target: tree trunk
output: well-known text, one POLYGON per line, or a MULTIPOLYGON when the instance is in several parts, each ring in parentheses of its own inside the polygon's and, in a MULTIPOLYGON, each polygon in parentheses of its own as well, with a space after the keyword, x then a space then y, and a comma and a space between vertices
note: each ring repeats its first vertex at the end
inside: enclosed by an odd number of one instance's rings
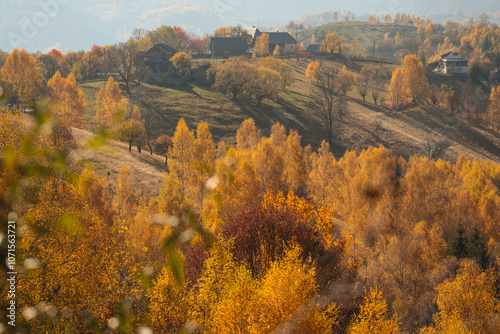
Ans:
POLYGON ((129 152, 131 152, 132 142, 129 142, 129 152))

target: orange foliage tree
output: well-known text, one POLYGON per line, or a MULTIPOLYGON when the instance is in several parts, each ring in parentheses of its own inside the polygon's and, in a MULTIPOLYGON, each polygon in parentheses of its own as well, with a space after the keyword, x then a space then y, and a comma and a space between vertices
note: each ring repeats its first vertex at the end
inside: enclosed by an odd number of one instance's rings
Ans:
POLYGON ((42 88, 43 80, 35 65, 35 58, 30 55, 26 50, 22 49, 21 50, 15 49, 14 50, 7 59, 1 70, 2 81, 11 86, 16 93, 21 103, 28 105, 34 102, 37 97, 40 93, 40 89, 42 88))
POLYGON ((84 115, 86 107, 85 98, 83 93, 77 86, 75 76, 71 73, 66 79, 62 78, 58 70, 58 72, 48 82, 47 86, 52 104, 58 108, 60 117, 71 126, 82 127, 85 125, 84 115))

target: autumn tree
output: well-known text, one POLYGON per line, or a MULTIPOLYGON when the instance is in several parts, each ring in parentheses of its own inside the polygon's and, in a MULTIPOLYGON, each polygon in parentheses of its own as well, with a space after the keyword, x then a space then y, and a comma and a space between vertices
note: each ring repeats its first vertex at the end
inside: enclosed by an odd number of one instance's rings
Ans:
POLYGON ((82 91, 77 86, 76 79, 72 72, 66 79, 62 78, 59 71, 47 83, 48 92, 50 96, 52 104, 58 108, 60 117, 71 126, 83 127, 85 123, 84 116, 86 105, 84 95, 82 91))
POLYGON ((259 36, 256 40, 254 49, 254 53, 256 57, 263 57, 268 55, 270 51, 269 50, 269 34, 267 33, 263 33, 263 34, 259 36))
POLYGON ((322 72, 317 82, 315 83, 311 94, 311 98, 320 115, 327 134, 327 138, 331 147, 333 144, 333 131, 334 121, 342 119, 342 114, 345 110, 342 105, 343 100, 341 97, 341 93, 338 81, 337 79, 339 71, 337 70, 331 70, 322 72))
POLYGON ((134 192, 133 188, 133 184, 132 173, 127 165, 123 164, 120 168, 114 195, 112 203, 114 209, 118 216, 120 220, 120 224, 125 224, 125 222, 130 222, 131 219, 135 212, 138 202, 139 193, 134 192))
POLYGON ((317 44, 317 42, 315 34, 312 34, 311 39, 311 43, 309 43, 313 45, 317 44))
POLYGON ((110 76, 106 84, 98 93, 96 99, 96 113, 94 120, 97 126, 104 129, 113 130, 118 123, 119 119, 123 116, 126 111, 128 100, 122 96, 118 83, 110 76))
POLYGON ((153 145, 153 150, 155 154, 161 155, 165 156, 165 165, 167 164, 168 154, 168 152, 172 145, 172 137, 167 135, 162 135, 157 138, 156 139, 153 145))
POLYGON ((253 119, 250 118, 245 120, 237 131, 236 137, 237 143, 237 148, 246 151, 250 151, 254 149, 258 144, 260 140, 260 131, 256 129, 255 122, 253 119))
POLYGON ((160 191, 158 200, 158 204, 160 212, 165 215, 169 217, 173 217, 173 226, 183 216, 184 212, 184 208, 188 203, 187 197, 183 186, 175 172, 164 173, 164 184, 160 191))
POLYGON ((233 98, 236 99, 239 93, 243 92, 249 80, 249 73, 252 73, 252 66, 247 59, 241 58, 231 58, 223 64, 217 71, 215 75, 215 82, 214 87, 224 93, 231 93, 233 98))
POLYGON ((177 37, 174 30, 171 26, 163 25, 161 25, 161 26, 153 30, 151 30, 146 33, 146 37, 150 38, 152 44, 154 45, 160 43, 164 43, 168 45, 176 45, 177 43, 177 37))
POLYGON ((117 130, 117 137, 121 140, 126 141, 129 145, 129 152, 131 152, 132 144, 137 144, 139 150, 140 145, 138 142, 144 137, 145 131, 144 126, 142 121, 135 119, 129 119, 122 123, 117 130))
POLYGON ((371 81, 372 81, 374 76, 372 68, 365 66, 364 65, 356 79, 357 86, 356 84, 356 86, 359 93, 362 97, 364 103, 365 102, 365 98, 368 93, 370 86, 371 81))
POLYGON ((104 60, 104 48, 94 44, 90 51, 85 54, 82 59, 82 69, 84 81, 85 80, 95 79, 98 74, 103 71, 105 67, 104 60))
POLYGON ((182 71, 182 73, 186 74, 189 70, 191 67, 192 56, 184 52, 177 52, 171 57, 170 61, 172 61, 173 65, 176 67, 180 68, 182 71))
POLYGON ((334 21, 337 21, 339 19, 339 15, 338 11, 334 11, 333 14, 333 16, 332 17, 334 21))
POLYGON ((343 70, 339 72, 336 78, 338 82, 340 93, 345 97, 350 90, 352 90, 353 87, 356 83, 356 75, 353 73, 347 70, 346 66, 343 66, 343 70))
MULTIPOLYGON (((302 263, 300 254, 301 252, 300 247, 291 247, 282 258, 274 260, 263 279, 256 293, 257 299, 255 305, 258 312, 253 315, 250 327, 252 333, 261 333, 266 332, 270 329, 275 329, 291 318, 299 305, 307 305, 310 298, 314 296, 317 290, 317 286, 315 282, 316 271, 306 263, 302 263)), ((323 314, 322 310, 316 305, 311 305, 311 316, 306 318, 303 325, 298 324, 297 333, 305 333, 316 330, 323 333, 331 333, 334 320, 328 317, 335 314, 335 304, 323 314)))
POLYGON ((454 94, 454 90, 450 87, 446 85, 442 84, 439 90, 439 100, 442 106, 449 109, 451 107, 450 104, 450 99, 454 94))
POLYGON ((397 68, 392 75, 391 81, 388 87, 388 91, 390 95, 391 99, 391 107, 397 109, 404 107, 407 103, 409 93, 406 84, 404 73, 402 68, 397 68))
POLYGON ((317 154, 312 157, 312 165, 308 177, 307 187, 309 195, 316 204, 323 203, 328 203, 327 200, 333 198, 335 188, 332 181, 335 179, 335 169, 336 161, 332 153, 331 154, 329 143, 323 140, 317 154))
POLYGON ((264 57, 259 59, 257 63, 257 67, 266 67, 275 71, 279 74, 280 78, 280 83, 281 89, 285 90, 294 82, 294 78, 291 67, 283 60, 268 56, 269 57, 264 57))
POLYGON ((165 333, 174 333, 180 331, 185 324, 189 319, 189 307, 187 289, 185 285, 179 285, 175 279, 169 267, 165 267, 154 283, 149 295, 150 300, 149 307, 149 311, 152 323, 153 330, 165 333))
POLYGON ((464 260, 461 264, 458 272, 455 278, 446 280, 445 282, 438 286, 437 304, 439 311, 434 318, 435 326, 428 329, 428 333, 457 332, 486 333, 494 333, 500 330, 498 311, 499 300, 496 298, 495 287, 495 279, 493 273, 482 271, 477 264, 470 260, 464 260))
POLYGON ((388 318, 388 307, 386 302, 382 296, 382 292, 377 288, 371 288, 367 296, 364 297, 364 301, 360 308, 360 312, 356 317, 354 321, 349 328, 348 333, 351 334, 357 334, 372 333, 376 334, 391 333, 399 333, 400 329, 398 323, 397 317, 388 318))
POLYGON ((310 63, 309 64, 306 69, 305 76, 306 74, 306 78, 308 78, 312 81, 310 82, 317 81, 318 81, 321 74, 321 71, 320 64, 318 61, 314 61, 310 63))
POLYGON ((42 76, 39 74, 35 65, 35 58, 30 55, 26 50, 22 49, 20 50, 14 49, 7 59, 0 72, 3 82, 12 87, 22 104, 27 105, 33 103, 39 94, 42 87, 43 81, 42 76))
POLYGON ((330 53, 340 53, 341 51, 341 47, 343 40, 336 32, 332 32, 327 35, 321 44, 320 48, 323 52, 330 53))
POLYGON ((172 147, 169 153, 168 162, 169 170, 178 177, 183 191, 185 195, 186 192, 191 171, 191 165, 193 160, 193 156, 195 144, 195 140, 193 132, 189 130, 183 118, 181 118, 178 123, 172 141, 172 147))
POLYGON ((384 19, 385 23, 389 24, 392 23, 392 16, 388 13, 386 13, 386 16, 385 14, 384 19))
POLYGON ((399 68, 394 71, 388 88, 392 101, 392 107, 400 109, 411 103, 425 103, 429 99, 430 93, 428 83, 423 64, 417 58, 415 54, 405 56, 403 63, 403 67, 399 68))
POLYGON ((259 66, 261 67, 257 67, 255 75, 252 76, 252 80, 250 83, 251 90, 250 93, 254 95, 257 100, 257 105, 260 105, 261 101, 265 98, 273 100, 277 98, 279 93, 281 89, 281 77, 279 73, 272 69, 264 66, 259 66))
POLYGON ((276 57, 280 57, 281 55, 281 51, 279 45, 276 45, 276 46, 273 52, 273 56, 276 57))
POLYGON ((198 125, 196 132, 196 138, 194 143, 192 161, 192 175, 190 178, 190 184, 193 202, 198 204, 198 208, 201 210, 203 205, 204 193, 206 188, 206 184, 209 179, 215 172, 216 149, 210 132, 207 123, 201 121, 198 125))
POLYGON ((126 42, 117 44, 117 45, 110 47, 106 50, 106 58, 109 62, 114 72, 118 73, 118 74, 125 84, 127 93, 130 93, 130 84, 133 80, 140 79, 142 72, 141 64, 137 56, 139 51, 137 47, 137 43, 131 39, 126 42))
POLYGON ((500 130, 500 88, 496 87, 497 88, 493 87, 491 91, 490 98, 489 97, 490 102, 488 110, 490 120, 497 132, 498 131, 500 130))
POLYGON ((403 64, 403 71, 405 79, 406 86, 410 95, 412 103, 423 102, 425 103, 428 99, 429 93, 428 81, 425 73, 425 69, 422 63, 418 61, 416 55, 409 55, 404 58, 403 64))

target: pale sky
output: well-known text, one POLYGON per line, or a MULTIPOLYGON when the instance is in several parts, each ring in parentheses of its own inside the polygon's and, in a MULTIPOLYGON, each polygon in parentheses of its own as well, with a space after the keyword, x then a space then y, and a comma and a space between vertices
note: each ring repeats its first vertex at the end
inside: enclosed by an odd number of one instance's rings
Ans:
POLYGON ((55 48, 63 51, 84 49, 89 50, 93 44, 109 45, 126 39, 134 28, 139 27, 153 29, 163 24, 182 26, 187 30, 197 34, 210 33, 219 26, 239 24, 246 26, 282 24, 294 20, 300 20, 303 16, 325 11, 352 11, 359 15, 373 13, 384 14, 388 12, 394 15, 398 10, 422 16, 454 11, 459 6, 465 13, 473 8, 477 12, 500 10, 493 0, 478 0, 473 2, 464 0, 424 0, 418 1, 396 0, 329 1, 323 0, 291 0, 283 1, 261 0, 193 0, 189 1, 167 0, 0 0, 0 48, 7 51, 17 48, 24 48, 31 52, 39 50, 43 52, 55 48))

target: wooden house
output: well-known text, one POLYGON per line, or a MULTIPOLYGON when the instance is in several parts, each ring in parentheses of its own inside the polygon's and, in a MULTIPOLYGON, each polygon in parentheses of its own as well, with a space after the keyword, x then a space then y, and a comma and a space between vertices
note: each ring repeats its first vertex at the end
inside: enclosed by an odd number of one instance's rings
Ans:
POLYGON ((247 49, 244 41, 239 37, 212 37, 210 41, 210 51, 212 55, 212 58, 228 58, 234 56, 239 56, 247 54, 247 49))
POLYGON ((159 43, 154 46, 140 55, 146 72, 143 81, 150 84, 167 85, 180 85, 185 81, 177 71, 170 60, 170 59, 178 50, 163 43, 159 43))
POLYGON ((440 55, 440 68, 443 73, 452 74, 466 74, 468 71, 468 60, 462 56, 457 52, 452 50, 440 55))
POLYGON ((267 33, 269 36, 269 51, 272 55, 276 46, 280 47, 281 52, 290 52, 292 47, 297 44, 297 41, 287 32, 262 32, 258 29, 256 29, 254 35, 254 42, 260 36, 264 33, 267 33))

